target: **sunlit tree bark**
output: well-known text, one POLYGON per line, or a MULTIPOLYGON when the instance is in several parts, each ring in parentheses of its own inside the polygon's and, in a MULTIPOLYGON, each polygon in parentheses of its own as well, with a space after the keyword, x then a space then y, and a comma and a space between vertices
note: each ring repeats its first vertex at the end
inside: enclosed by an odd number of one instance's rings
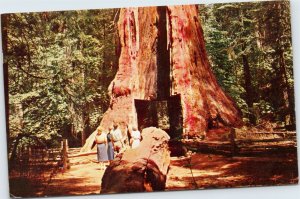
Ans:
MULTIPOLYGON (((111 96, 111 103, 101 122, 100 126, 107 128, 114 122, 118 122, 124 131, 127 124, 133 125, 137 125, 137 116, 134 103, 134 99, 151 100, 164 100, 171 96, 180 94, 183 118, 184 135, 197 136, 204 134, 208 131, 209 122, 213 120, 225 126, 237 126, 241 124, 240 113, 232 99, 219 86, 210 66, 205 48, 203 33, 198 17, 198 11, 197 6, 193 5, 187 6, 171 6, 121 9, 118 24, 118 28, 121 51, 119 59, 119 68, 117 73, 109 88, 109 92, 111 96)), ((83 147, 83 151, 89 150, 94 139, 95 131, 87 141, 87 144, 83 147)))

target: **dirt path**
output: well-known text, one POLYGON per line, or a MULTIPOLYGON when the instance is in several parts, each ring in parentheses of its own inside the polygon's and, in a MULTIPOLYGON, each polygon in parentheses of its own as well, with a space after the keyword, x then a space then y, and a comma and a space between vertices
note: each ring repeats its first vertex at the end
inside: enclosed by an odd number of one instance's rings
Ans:
POLYGON ((255 186, 284 185, 297 183, 298 179, 297 163, 296 154, 278 154, 250 157, 229 157, 220 155, 202 154, 198 153, 191 156, 191 158, 173 158, 171 164, 167 179, 167 190, 201 189, 208 188, 217 188, 236 187, 255 186))
POLYGON ((50 183, 47 187, 43 192, 38 193, 38 195, 43 196, 52 196, 73 195, 77 195, 100 194, 101 179, 105 171, 100 169, 100 165, 96 161, 96 155, 92 153, 92 155, 70 158, 71 168, 65 172, 60 172, 52 179, 50 183))
MULTIPOLYGON (((217 188, 271 185, 282 185, 296 183, 298 178, 296 157, 295 154, 279 154, 251 157, 229 157, 221 155, 215 155, 198 153, 193 154, 189 157, 172 157, 171 164, 166 184, 166 190, 179 190, 194 189, 217 188)), ((40 196, 84 195, 100 193, 101 180, 105 170, 100 170, 100 166, 95 162, 96 154, 86 156, 70 158, 70 161, 72 165, 70 170, 64 172, 58 172, 44 191, 37 193, 40 196)))

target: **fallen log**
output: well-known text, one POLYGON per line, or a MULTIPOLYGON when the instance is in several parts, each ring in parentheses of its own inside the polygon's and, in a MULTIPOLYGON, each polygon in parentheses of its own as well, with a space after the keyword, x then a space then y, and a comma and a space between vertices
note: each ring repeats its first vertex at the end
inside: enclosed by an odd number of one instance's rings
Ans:
POLYGON ((120 193, 133 192, 156 191, 161 191, 165 189, 166 177, 170 163, 170 152, 168 148, 168 142, 170 138, 166 132, 160 129, 153 127, 143 129, 142 135, 143 139, 138 147, 134 149, 129 149, 126 151, 119 157, 114 160, 106 170, 102 179, 101 189, 101 193, 120 193))

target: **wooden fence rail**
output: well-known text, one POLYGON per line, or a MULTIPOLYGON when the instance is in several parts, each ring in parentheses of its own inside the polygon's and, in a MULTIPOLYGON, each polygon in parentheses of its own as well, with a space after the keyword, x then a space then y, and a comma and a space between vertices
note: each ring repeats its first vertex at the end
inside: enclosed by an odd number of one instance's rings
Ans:
POLYGON ((69 169, 70 167, 68 155, 68 143, 66 139, 61 142, 61 147, 55 148, 45 148, 44 146, 40 146, 20 147, 18 148, 15 161, 10 164, 10 171, 12 172, 19 173, 20 176, 27 176, 38 175, 39 171, 43 168, 57 168, 55 167, 61 168, 64 170, 69 169))
POLYGON ((258 153, 265 152, 276 152, 295 151, 297 146, 296 132, 267 132, 251 133, 247 136, 243 136, 237 135, 235 131, 231 131, 226 141, 222 140, 197 140, 199 141, 191 140, 183 140, 183 143, 191 150, 195 150, 201 152, 214 153, 218 153, 230 155, 238 155, 258 153))

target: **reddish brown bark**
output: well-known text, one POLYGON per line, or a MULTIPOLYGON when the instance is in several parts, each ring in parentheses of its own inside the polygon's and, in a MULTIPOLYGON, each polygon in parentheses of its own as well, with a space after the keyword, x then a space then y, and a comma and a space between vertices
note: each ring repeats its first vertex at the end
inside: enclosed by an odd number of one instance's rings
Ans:
POLYGON ((121 157, 117 157, 109 166, 106 170, 102 179, 101 189, 101 193, 120 193, 133 192, 156 191, 161 191, 165 189, 165 184, 169 166, 170 164, 170 152, 168 148, 168 142, 170 138, 166 132, 156 128, 151 127, 149 128, 145 128, 142 133, 143 139, 138 148, 131 150, 127 150, 121 157))
MULTIPOLYGON (((100 125, 107 129, 114 121, 119 123, 124 131, 126 124, 137 125, 137 117, 134 102, 135 99, 147 100, 160 98, 160 96, 165 97, 162 93, 158 96, 161 86, 158 86, 158 72, 163 70, 162 66, 169 67, 164 70, 170 70, 169 74, 170 82, 170 95, 180 94, 183 117, 184 134, 193 135, 200 135, 204 133, 208 130, 208 123, 212 120, 217 120, 227 126, 236 126, 241 124, 240 114, 238 109, 232 100, 221 88, 212 72, 207 56, 202 29, 198 17, 198 13, 197 6, 192 5, 186 6, 166 6, 166 17, 162 17, 161 8, 154 7, 121 9, 118 24, 118 28, 120 40, 121 50, 119 61, 119 68, 117 73, 109 88, 109 92, 111 96, 111 103, 110 107, 104 115, 100 125), (167 49, 170 66, 166 65, 158 65, 158 56, 162 56, 157 49, 164 49, 157 47, 158 34, 165 31, 159 31, 160 22, 166 18, 167 49)), ((83 150, 88 150, 93 140, 93 133, 83 150)))
POLYGON ((184 117, 184 123, 187 133, 192 134, 201 134, 207 130, 209 120, 218 118, 227 125, 234 126, 241 124, 240 114, 235 104, 231 99, 221 88, 218 84, 216 79, 212 72, 206 53, 202 28, 197 16, 198 11, 196 6, 191 5, 189 6, 174 6, 168 7, 169 11, 170 33, 171 48, 172 70, 173 80, 172 93, 180 93, 182 97, 182 101, 184 117))

